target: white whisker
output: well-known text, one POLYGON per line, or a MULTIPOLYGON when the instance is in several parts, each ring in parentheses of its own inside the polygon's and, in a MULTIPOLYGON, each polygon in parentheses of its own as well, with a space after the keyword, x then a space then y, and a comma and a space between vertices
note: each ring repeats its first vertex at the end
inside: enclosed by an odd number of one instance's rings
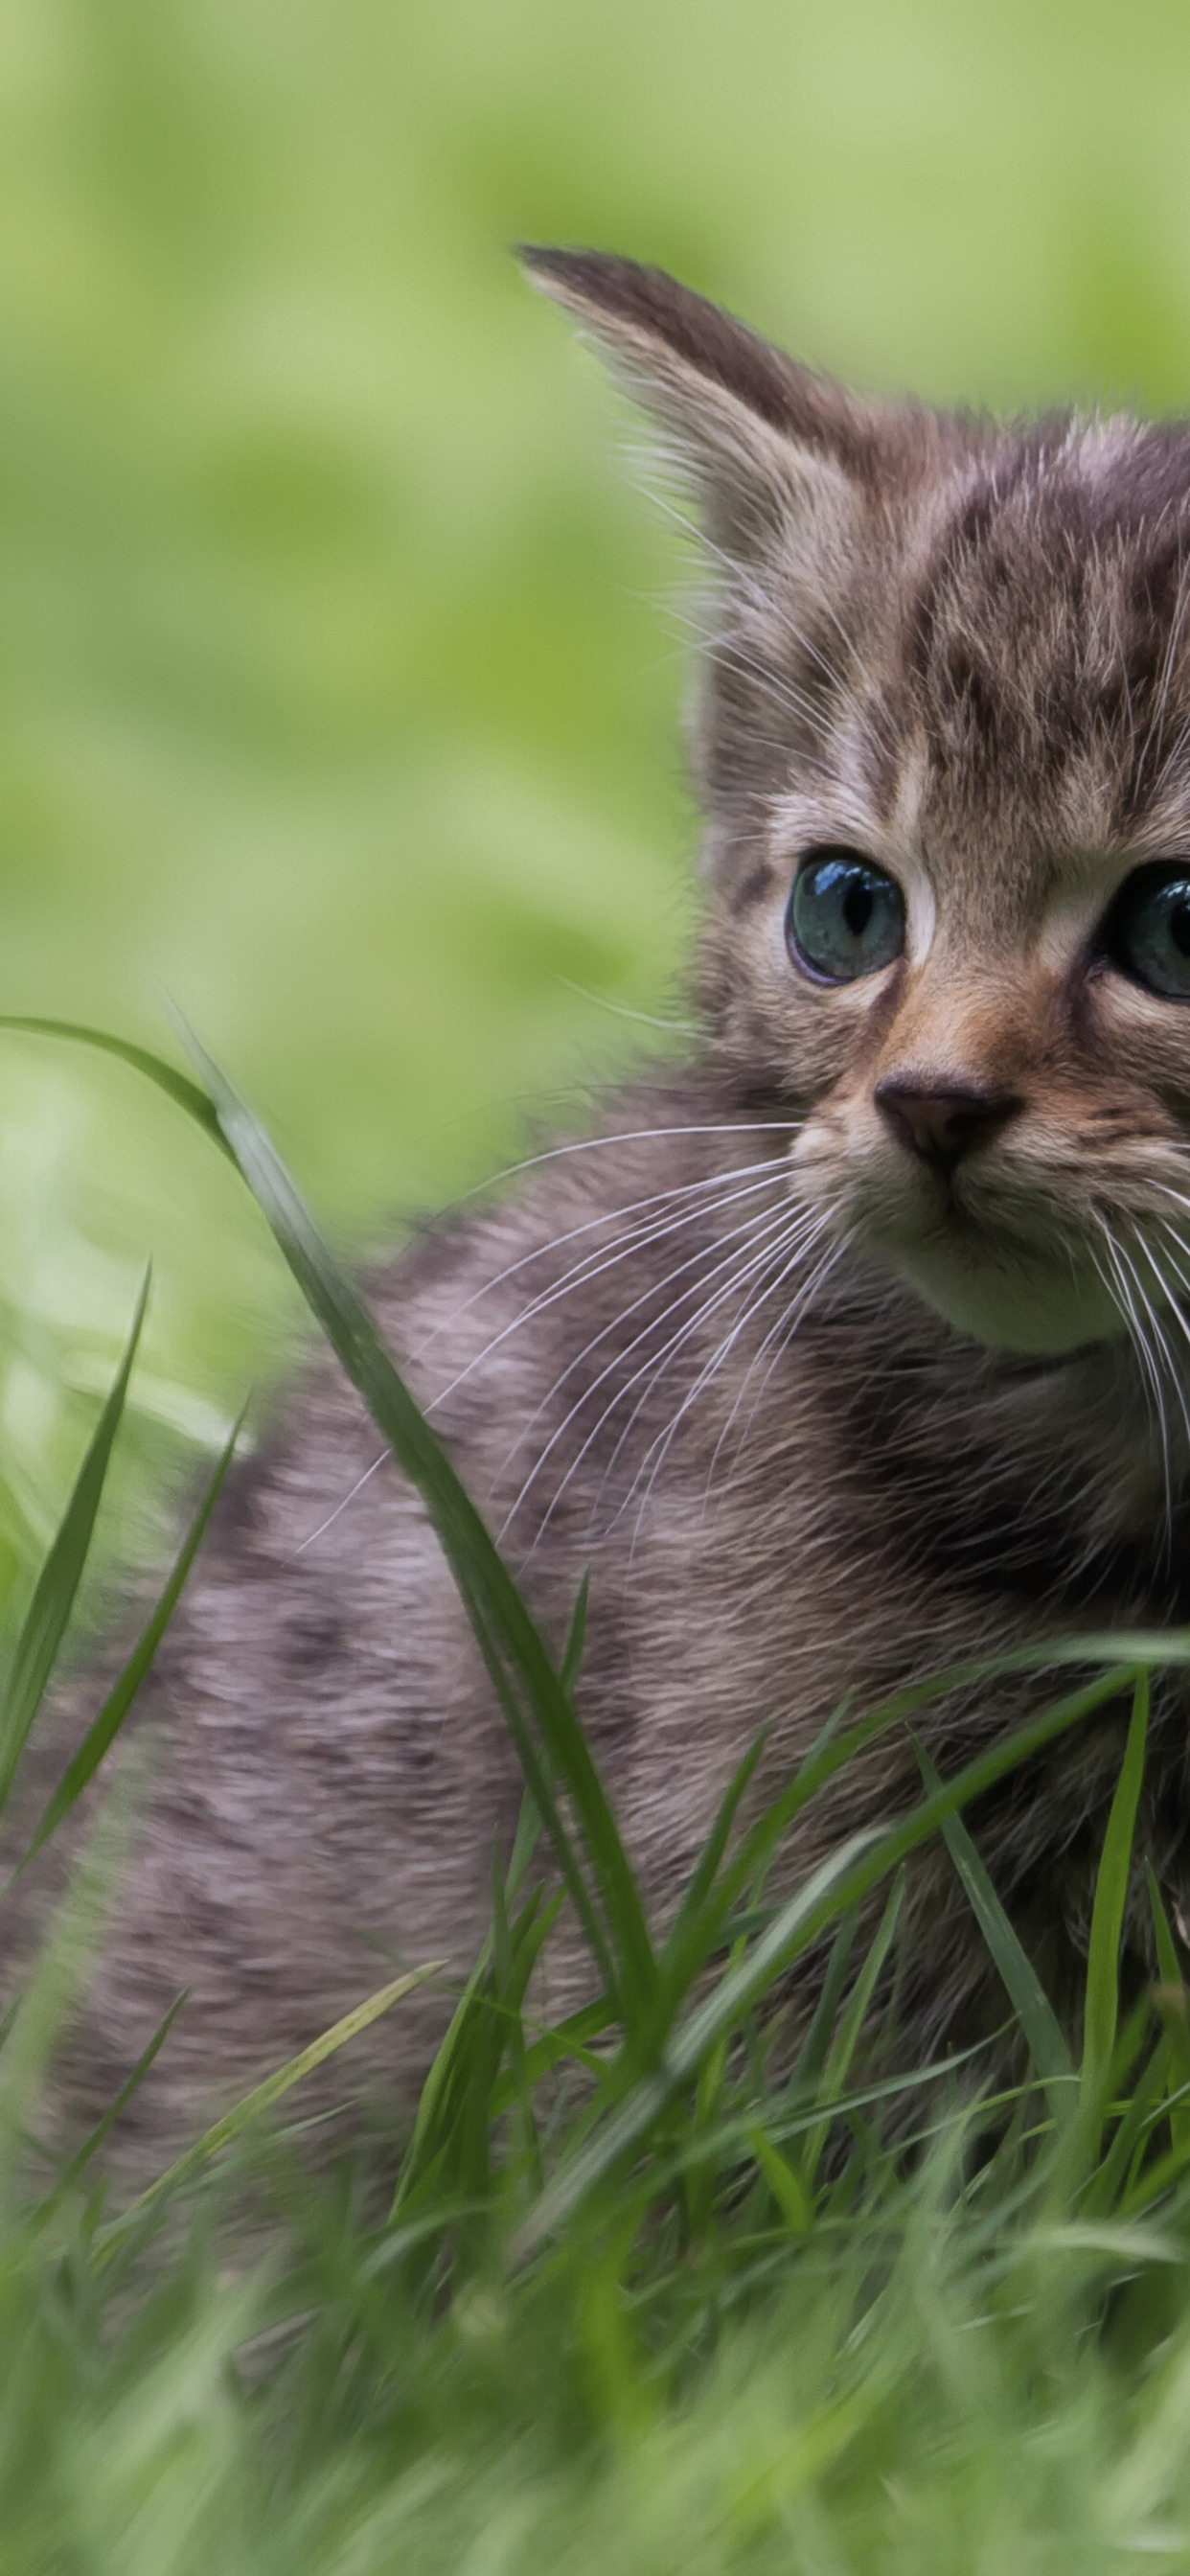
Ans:
MULTIPOLYGON (((760 1163, 731 1167, 693 1182, 679 1185, 598 1215, 536 1246, 487 1280, 418 1344, 414 1357, 420 1360, 438 1338, 492 1291, 525 1269, 535 1266, 565 1244, 628 1216, 681 1199, 698 1197, 696 1205, 651 1227, 633 1228, 609 1244, 601 1244, 519 1312, 426 1406, 430 1414, 486 1363, 501 1344, 566 1295, 572 1294, 611 1267, 690 1225, 736 1207, 788 1180, 788 1156, 781 1154, 760 1163), (707 1198, 701 1194, 718 1188, 719 1198, 707 1198)), ((392 1453, 382 1449, 325 1518, 298 1544, 293 1557, 302 1555, 333 1526, 392 1453)))
MULTIPOLYGON (((1169 1381, 1177 1401, 1190 1448, 1190 1420, 1183 1383, 1158 1312, 1146 1290, 1135 1260, 1123 1244, 1117 1241, 1117 1251, 1135 1285, 1149 1323, 1156 1349, 1165 1360, 1169 1381)), ((1149 1262, 1166 1303, 1166 1313, 1177 1316, 1184 1332, 1185 1322, 1175 1304, 1168 1299, 1168 1289, 1151 1248, 1142 1236, 1137 1235, 1137 1246, 1149 1262)))
MULTIPOLYGON (((620 1437, 604 1477, 611 1473, 646 1400, 652 1395, 673 1358, 731 1292, 743 1288, 775 1267, 776 1275, 765 1289, 749 1301, 692 1386, 665 1434, 656 1435, 668 1442, 691 1405, 712 1377, 752 1315, 788 1274, 790 1259, 801 1261, 819 1240, 828 1220, 821 1216, 804 1234, 794 1229, 768 1246, 763 1255, 750 1261, 742 1272, 685 1326, 663 1353, 620 1437)), ((656 1444, 656 1439, 648 1448, 620 1510, 625 1509, 656 1444)))
POLYGON ((791 1115, 782 1118, 762 1121, 742 1118, 707 1124, 677 1122, 663 1126, 623 1131, 613 1130, 597 1136, 570 1140, 506 1166, 465 1193, 458 1204, 464 1204, 505 1182, 562 1159, 628 1144, 663 1142, 678 1138, 732 1135, 740 1137, 780 1133, 791 1143, 799 1132, 801 1120, 791 1115))
MULTIPOLYGON (((724 1186, 724 1174, 716 1180, 722 1194, 665 1217, 649 1227, 631 1227, 608 1243, 598 1245, 522 1309, 432 1401, 438 1405, 512 1333, 578 1287, 642 1249, 715 1214, 744 1202, 788 1181, 789 1162, 782 1155, 767 1166, 744 1167, 738 1174, 738 1186, 724 1186)), ((522 1271, 546 1260, 553 1251, 634 1211, 631 1207, 603 1214, 537 1246, 488 1280, 467 1300, 448 1315, 418 1347, 418 1359, 432 1347, 434 1340, 492 1291, 522 1271)), ((688 1194, 685 1189, 658 1194, 656 1200, 637 1202, 637 1209, 688 1194)), ((702 1184, 692 1184, 688 1190, 701 1189, 702 1184)))
MULTIPOLYGON (((657 1455, 641 1497, 633 1545, 656 1480, 681 1423, 724 1365, 740 1337, 768 1301, 788 1279, 790 1265, 783 1261, 776 1277, 754 1294, 695 1382, 663 1435, 658 1435, 645 1455, 622 1509, 627 1508, 655 1449, 657 1455)), ((784 1348, 808 1306, 846 1248, 847 1237, 833 1242, 783 1311, 781 1322, 788 1324, 784 1348)), ((813 1249, 829 1222, 825 1217, 815 1235, 796 1255, 799 1262, 813 1249)), ((713 1456, 705 1490, 708 1494, 725 1433, 721 1433, 713 1456)), ((739 1400, 738 1395, 725 1430, 735 1418, 739 1400)), ((765 1385, 781 1353, 776 1352, 766 1377, 765 1385)), ((774 1336, 768 1334, 761 1346, 762 1351, 774 1336)), ((745 1377, 745 1386, 755 1364, 755 1358, 745 1377)))
POLYGON ((386 1446, 372 1461, 328 1515, 296 1546, 287 1562, 293 1563, 332 1527, 382 1466, 393 1456, 391 1450, 386 1446))
POLYGON ((750 1363, 715 1448, 706 1480, 706 1493, 709 1498, 721 1452, 733 1428, 754 1373, 772 1344, 776 1346, 736 1442, 735 1459, 740 1457, 757 1411, 762 1403, 773 1373, 812 1296, 816 1294, 854 1238, 854 1228, 843 1233, 766 1333, 750 1363))
POLYGON ((1161 1448, 1166 1502, 1166 1525, 1168 1530, 1172 1516, 1172 1481, 1167 1424, 1160 1370, 1154 1358, 1136 1308, 1136 1301, 1119 1255, 1119 1249, 1104 1219, 1100 1215, 1099 1226, 1111 1276, 1106 1275, 1096 1259, 1096 1266, 1128 1328, 1148 1388, 1153 1398, 1154 1417, 1161 1448))
MULTIPOLYGON (((609 1334, 613 1333, 657 1293, 659 1286, 662 1292, 691 1270, 695 1270, 718 1246, 714 1242, 697 1246, 695 1252, 665 1275, 660 1283, 651 1277, 639 1295, 607 1321, 600 1331, 589 1340, 570 1362, 560 1378, 556 1379, 533 1414, 522 1428, 511 1454, 521 1445, 536 1423, 545 1407, 577 1366, 592 1353, 609 1334)), ((768 1216, 762 1209, 749 1218, 739 1231, 735 1240, 744 1239, 761 1227, 768 1228, 783 1223, 789 1214, 786 1206, 768 1216)), ((530 1309, 516 1319, 479 1355, 480 1359, 486 1359, 498 1340, 503 1340, 508 1332, 518 1329, 524 1320, 529 1320, 534 1310, 530 1309)), ((469 1374, 469 1370, 461 1373, 435 1402, 440 1402, 469 1374)), ((722 1268, 734 1257, 734 1245, 717 1267, 722 1268)), ((676 1303, 681 1304, 687 1296, 695 1293, 696 1282, 676 1303)), ((555 1302, 551 1297, 542 1301, 542 1305, 555 1302)), ((475 1367, 479 1362, 473 1362, 470 1367, 475 1367)), ((587 1285, 585 1279, 578 1284, 587 1285)), ((614 1266, 610 1261, 605 1267, 614 1266)), ((678 1231, 676 1226, 668 1230, 678 1231)), ((645 1326, 646 1332, 653 1327, 645 1326)))
MULTIPOLYGON (((501 1533, 508 1528, 527 1497, 543 1466, 586 1404, 628 1359, 693 1297, 726 1270, 731 1276, 703 1302, 658 1353, 653 1351, 605 1406, 553 1497, 546 1518, 617 1405, 647 1376, 652 1380, 725 1297, 739 1287, 758 1259, 776 1257, 771 1238, 787 1229, 791 1237, 813 1221, 801 1210, 792 1219, 788 1208, 775 1217, 755 1218, 710 1271, 694 1281, 657 1316, 651 1318, 624 1348, 617 1349, 590 1386, 586 1387, 551 1437, 506 1516, 501 1533), (763 1252, 752 1251, 743 1271, 738 1267, 741 1254, 757 1243, 768 1244, 763 1252)), ((582 1360, 659 1290, 654 1281, 647 1292, 607 1326, 570 1363, 521 1432, 511 1454, 521 1445, 548 1403, 582 1360)), ((661 1284, 662 1291, 683 1273, 680 1269, 661 1284)))

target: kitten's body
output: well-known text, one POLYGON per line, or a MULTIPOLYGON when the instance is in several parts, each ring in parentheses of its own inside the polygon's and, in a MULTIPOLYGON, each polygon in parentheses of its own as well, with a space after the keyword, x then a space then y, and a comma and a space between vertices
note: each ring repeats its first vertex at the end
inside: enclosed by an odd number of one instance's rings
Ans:
MULTIPOLYGON (((658 1920, 673 1902, 741 1755, 767 1729, 758 1798, 787 1776, 845 1690, 860 1704, 937 1666, 1037 1639, 1187 1616, 1182 1495, 1188 1448, 1171 1281, 1190 1170, 1190 1014, 1119 973, 1095 943, 1118 886, 1151 856, 1190 849, 1182 545, 1190 529, 1190 436, 1123 423, 1014 432, 852 404, 665 281, 616 263, 546 258, 540 272, 612 348, 680 442, 724 577, 694 758, 709 817, 707 919, 696 986, 706 1032, 689 1064, 609 1103, 596 1136, 540 1160, 510 1200, 442 1226, 375 1288, 378 1316, 559 1649, 584 1571, 592 1578, 580 1708, 658 1920), (842 845, 865 853, 906 895, 906 948, 881 971, 829 986, 791 960, 782 924, 800 858, 842 845)), ((520 1794, 515 1760, 436 1541, 366 1418, 328 1363, 302 1384, 282 1433, 239 1478, 163 1658, 153 1698, 168 1720, 146 1832, 91 1999, 76 2089, 103 2102, 181 1985, 191 1997, 133 2111, 151 2152, 180 2142, 210 2101, 300 2047, 398 1964, 444 1955, 465 1971, 486 1929, 493 1840, 508 1844, 520 1794)), ((1110 1716, 1008 1786, 982 1812, 980 1849, 1058 1989, 1080 1946, 1120 1737, 1110 1716)), ((909 2045, 936 2045, 998 2016, 979 1934, 936 1855, 917 1870, 909 2045)), ((788 1881, 852 1825, 894 1812, 920 1789, 912 1745, 891 1738, 846 1772, 783 1857, 788 1881)), ((1190 1873, 1186 1701, 1171 1681, 1156 1711, 1147 1832, 1174 1902, 1190 1873)), ((1021 1677, 951 1696, 924 1723, 944 1769, 1014 1724, 1048 1686, 1021 1677)), ((368 2043, 390 2087, 410 2089, 423 2067, 442 2008, 415 1999, 368 2043)), ((551 1973, 559 1991, 584 1979, 562 1936, 551 1973)))

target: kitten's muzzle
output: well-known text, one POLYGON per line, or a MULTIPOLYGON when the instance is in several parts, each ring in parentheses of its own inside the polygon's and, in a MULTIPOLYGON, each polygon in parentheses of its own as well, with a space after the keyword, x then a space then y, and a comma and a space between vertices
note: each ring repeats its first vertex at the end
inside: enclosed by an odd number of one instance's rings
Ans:
POLYGON ((973 1085, 936 1086, 909 1076, 887 1076, 876 1085, 875 1102, 899 1143, 942 1175, 949 1175, 967 1154, 990 1141, 1024 1106, 1016 1095, 973 1085))

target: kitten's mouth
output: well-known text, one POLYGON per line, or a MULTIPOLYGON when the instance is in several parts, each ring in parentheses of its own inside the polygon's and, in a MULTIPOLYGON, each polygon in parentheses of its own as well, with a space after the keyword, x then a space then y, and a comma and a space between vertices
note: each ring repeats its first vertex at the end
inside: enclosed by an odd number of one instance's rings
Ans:
POLYGON ((1070 1205, 1061 1170, 1005 1168, 982 1157, 963 1159, 949 1172, 832 1137, 829 1144, 807 1124, 790 1156, 802 1192, 830 1210, 839 1229, 956 1330, 988 1347, 1051 1359, 1135 1334, 1137 1308, 1159 1309, 1169 1301, 1162 1279, 1144 1246, 1143 1217, 1089 1208, 1084 1192, 1070 1205))
POLYGON ((927 1221, 906 1211, 893 1219, 886 1210, 860 1221, 857 1235, 935 1311, 956 1329, 988 1346, 1056 1357, 1126 1333, 1126 1318, 1080 1225, 1061 1226, 1048 1210, 1033 1225, 1015 1205, 1009 1214, 971 1200, 970 1194, 950 1180, 940 1184, 944 1197, 927 1221))

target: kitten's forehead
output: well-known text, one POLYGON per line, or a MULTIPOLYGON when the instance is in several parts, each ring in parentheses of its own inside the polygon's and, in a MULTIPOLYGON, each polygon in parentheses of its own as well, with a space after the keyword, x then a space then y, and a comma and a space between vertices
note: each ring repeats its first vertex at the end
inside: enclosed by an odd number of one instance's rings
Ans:
MULTIPOLYGON (((1050 424, 994 443, 953 474, 950 492, 928 494, 900 621, 898 662, 902 721, 917 780, 918 824, 923 840, 978 847, 987 870, 1024 896, 1063 849, 1137 849, 1185 835, 1190 823, 1190 437, 1115 419, 1097 424, 1050 424)), ((904 804, 905 780, 889 778, 884 799, 904 804)))

